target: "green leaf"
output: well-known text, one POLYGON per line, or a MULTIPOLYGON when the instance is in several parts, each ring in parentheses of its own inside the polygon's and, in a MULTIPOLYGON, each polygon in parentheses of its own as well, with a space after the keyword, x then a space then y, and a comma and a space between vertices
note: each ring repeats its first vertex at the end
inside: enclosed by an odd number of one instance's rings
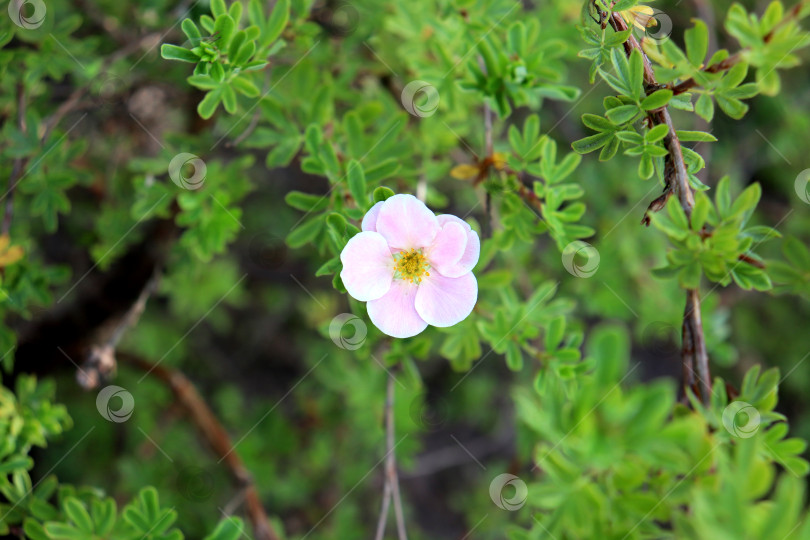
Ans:
POLYGON ((673 95, 673 91, 666 89, 661 89, 648 96, 642 100, 641 105, 643 109, 648 111, 660 108, 666 106, 669 102, 673 95))
POLYGON ((680 285, 685 288, 691 289, 695 289, 699 287, 701 274, 701 266, 697 261, 693 261, 682 268, 678 275, 680 285))
POLYGON ((782 250, 788 260, 798 269, 806 273, 810 267, 810 250, 799 240, 792 236, 787 236, 783 241, 782 246, 782 250))
POLYGON ((630 58, 629 65, 629 72, 630 76, 629 83, 632 90, 630 96, 637 100, 643 95, 643 58, 641 53, 638 48, 633 48, 630 58))
POLYGON ((237 98, 235 93, 232 87, 228 85, 222 86, 222 99, 224 107, 227 112, 231 114, 235 113, 237 109, 237 98))
POLYGON ((612 137, 610 141, 603 147, 600 153, 599 158, 600 161, 607 161, 613 158, 617 152, 619 148, 619 139, 616 137, 612 137))
POLYGON ((700 231, 705 224, 711 209, 711 203, 706 195, 702 192, 695 192, 695 205, 692 211, 690 218, 692 230, 696 231, 700 231))
POLYGON ((261 41, 262 46, 268 45, 279 37, 289 21, 290 8, 290 4, 289 0, 279 0, 275 5, 266 25, 261 41))
POLYGON ((596 150, 604 146, 612 140, 615 139, 613 133, 598 133, 573 142, 571 146, 574 151, 580 154, 588 153, 596 150))
POLYGON ((731 98, 723 94, 715 94, 718 106, 730 117, 734 119, 739 119, 743 117, 749 108, 745 103, 735 98, 731 98))
POLYGON ((546 330, 544 342, 547 351, 553 351, 558 348, 563 339, 566 325, 566 321, 564 316, 559 316, 550 321, 546 330))
POLYGON ((44 529, 50 540, 86 540, 86 534, 66 524, 50 522, 44 525, 44 529))
POLYGON ((639 113, 639 108, 635 105, 624 105, 622 106, 616 107, 609 110, 606 113, 607 118, 614 124, 621 125, 635 119, 639 113))
POLYGON ((731 206, 730 183, 729 176, 724 176, 718 183, 715 198, 716 205, 721 218, 726 217, 731 206))
POLYGON ((218 89, 208 92, 198 105, 197 110, 201 118, 208 119, 212 117, 220 101, 222 94, 221 90, 218 89))
POLYGON ((364 209, 368 206, 366 179, 361 164, 355 160, 351 160, 347 165, 347 173, 349 189, 359 208, 364 209))
POLYGON ((519 344, 513 340, 509 340, 506 347, 506 362, 509 369, 513 371, 520 371, 523 366, 523 359, 521 350, 519 344))
POLYGON ((649 143, 654 143, 664 139, 669 132, 669 127, 665 124, 661 124, 654 127, 647 132, 644 136, 644 140, 649 143))
POLYGON ((288 235, 286 241, 289 246, 293 248, 297 248, 313 241, 323 229, 325 218, 322 214, 303 222, 292 230, 288 235))
POLYGON ((83 504, 78 499, 70 497, 64 501, 63 508, 68 519, 74 523, 79 530, 90 535, 93 531, 93 523, 89 513, 83 504))
POLYGON ((618 127, 602 116, 587 113, 582 115, 582 123, 595 131, 602 132, 611 132, 616 130, 618 127))
POLYGON ((215 19, 214 34, 218 34, 218 44, 222 50, 229 46, 234 31, 236 27, 235 21, 227 14, 223 14, 216 17, 215 19))
POLYGON ((91 511, 95 528, 95 532, 100 535, 107 535, 113 528, 115 524, 117 516, 117 510, 115 501, 111 498, 107 498, 102 500, 93 499, 91 507, 91 511))
POLYGON ((245 66, 255 53, 256 47, 255 43, 251 41, 242 44, 235 56, 232 60, 233 64, 237 66, 245 66))
POLYGON ((708 50, 708 39, 709 34, 708 29, 705 23, 698 19, 693 19, 694 27, 685 31, 684 35, 687 57, 692 65, 698 67, 702 65, 708 50))
POLYGON ((693 131, 677 130, 676 134, 680 141, 685 142, 713 142, 717 141, 716 137, 715 137, 709 133, 701 131, 693 131))
POLYGON ((747 219, 751 214, 760 200, 761 194, 761 188, 759 183, 754 183, 746 188, 734 202, 731 207, 730 212, 731 216, 743 216, 743 222, 747 221, 747 219))
POLYGON ((226 5, 224 0, 211 0, 210 3, 211 12, 215 18, 216 18, 227 13, 226 5))
POLYGON ((239 92, 249 98, 258 97, 260 93, 259 89, 245 76, 238 76, 231 80, 231 85, 239 92))
POLYGON ((244 526, 242 520, 237 517, 230 517, 220 521, 214 531, 203 539, 206 540, 236 540, 241 537, 244 526))
POLYGON ((654 173, 654 165, 652 157, 648 154, 644 153, 641 157, 639 164, 638 171, 639 177, 646 180, 650 178, 654 173))
POLYGON ((191 19, 184 19, 181 24, 181 28, 184 33, 192 43, 196 45, 201 38, 201 34, 198 27, 196 25, 191 19))
POLYGON ((696 103, 695 104, 695 112, 702 118, 708 122, 711 122, 714 112, 714 106, 712 98, 709 94, 701 94, 696 103))
POLYGON ((163 44, 161 47, 161 55, 164 59, 173 60, 177 60, 185 62, 194 63, 199 62, 199 57, 189 50, 172 44, 163 44))
POLYGON ((374 203, 381 202, 386 200, 396 194, 394 191, 387 187, 380 186, 375 189, 373 193, 373 197, 374 203))
POLYGON ((327 196, 304 193, 299 191, 290 191, 285 197, 285 202, 290 206, 296 209, 307 212, 319 211, 324 209, 328 206, 329 200, 327 196))

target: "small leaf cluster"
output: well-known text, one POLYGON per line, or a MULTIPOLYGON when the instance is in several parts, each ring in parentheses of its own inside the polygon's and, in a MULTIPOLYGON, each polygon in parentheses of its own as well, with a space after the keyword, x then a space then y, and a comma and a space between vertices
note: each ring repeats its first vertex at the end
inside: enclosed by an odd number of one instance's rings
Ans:
POLYGON ((580 90, 576 87, 560 84, 554 60, 565 53, 565 43, 558 40, 543 39, 539 19, 533 18, 525 23, 521 21, 512 23, 507 30, 505 43, 494 33, 488 33, 478 41, 476 49, 482 60, 481 66, 474 57, 468 68, 475 82, 461 83, 461 89, 479 92, 482 96, 489 99, 498 115, 504 118, 510 115, 513 108, 525 105, 538 108, 543 97, 571 102, 579 96, 580 90))
MULTIPOLYGON (((511 178, 508 187, 514 182, 520 182, 523 177, 535 178, 531 183, 532 191, 540 206, 539 213, 543 221, 540 223, 549 233, 561 251, 570 241, 591 236, 595 233, 592 228, 577 223, 585 213, 585 204, 578 200, 584 196, 584 191, 578 182, 562 182, 573 174, 582 159, 574 151, 557 160, 557 142, 547 136, 540 136, 540 123, 538 115, 530 115, 524 123, 522 133, 515 125, 511 125, 508 132, 508 137, 512 153, 508 155, 507 161, 510 171, 516 174, 516 178, 511 178)), ((506 233, 520 234, 518 227, 510 227, 508 213, 504 220, 506 233)))
MULTIPOLYGON (((557 284, 549 281, 540 284, 529 297, 522 301, 514 289, 508 286, 511 277, 509 272, 501 270, 490 272, 480 279, 481 290, 501 290, 502 306, 493 306, 492 317, 479 319, 477 329, 481 337, 496 353, 504 355, 508 368, 514 371, 523 371, 526 355, 568 377, 574 374, 573 366, 579 363, 580 355, 581 334, 565 335, 566 317, 573 309, 573 303, 563 298, 553 298, 557 290, 557 284)), ((448 345, 445 341, 444 350, 448 345)))
POLYGON ((810 538, 810 520, 801 507, 803 489, 800 477, 808 472, 808 463, 800 457, 806 443, 786 437, 787 427, 782 416, 774 411, 779 374, 775 369, 761 374, 757 366, 745 376, 739 398, 761 414, 757 432, 738 437, 723 422, 723 412, 729 404, 724 381, 716 379, 710 406, 703 407, 693 398, 694 411, 677 402, 674 385, 662 380, 641 385, 625 383, 630 346, 626 332, 620 327, 601 326, 589 336, 580 376, 566 380, 552 370, 540 370, 533 390, 521 390, 516 394, 517 412, 534 444, 529 449, 538 472, 535 480, 528 483, 527 506, 532 510, 531 531, 511 530, 512 538, 531 538, 542 535, 583 538, 600 537, 648 538, 652 537, 709 538, 719 531, 740 531, 735 537, 766 537, 773 533, 786 538, 810 538), (788 471, 779 475, 779 466, 788 471))
POLYGON ((204 37, 199 27, 190 19, 184 19, 180 26, 190 43, 190 48, 168 44, 161 45, 161 54, 163 58, 196 64, 193 75, 187 79, 190 84, 207 92, 197 108, 201 118, 210 118, 221 102, 228 113, 234 114, 237 109, 237 93, 249 98, 256 98, 261 93, 252 72, 262 70, 268 65, 267 58, 282 48, 286 42, 278 39, 287 25, 290 7, 289 0, 280 0, 275 6, 269 16, 265 17, 263 8, 258 0, 249 0, 248 5, 248 26, 241 30, 243 6, 239 1, 233 2, 228 9, 224 0, 212 0, 211 5, 212 16, 204 15, 199 20, 200 25, 209 35, 204 37))
POLYGON ((655 270, 659 276, 677 275, 680 284, 686 288, 697 288, 704 273, 709 280, 725 286, 733 280, 739 286, 744 289, 768 290, 772 288, 771 279, 764 269, 739 259, 744 255, 756 261, 762 262, 752 251, 757 245, 768 239, 781 236, 775 229, 764 226, 746 226, 761 196, 760 184, 753 184, 747 188, 735 199, 731 199, 729 177, 724 177, 718 184, 714 203, 702 192, 695 192, 695 205, 688 218, 677 200, 670 200, 667 205, 667 213, 652 214, 652 223, 669 237, 674 247, 667 252, 667 266, 655 270))

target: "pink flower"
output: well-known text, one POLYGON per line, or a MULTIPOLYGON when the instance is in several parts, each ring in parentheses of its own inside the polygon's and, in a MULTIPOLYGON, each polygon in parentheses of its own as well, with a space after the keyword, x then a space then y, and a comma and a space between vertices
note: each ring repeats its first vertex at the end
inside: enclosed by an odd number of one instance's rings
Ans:
POLYGON ((374 205, 363 218, 362 231, 349 240, 340 256, 343 267, 340 276, 349 294, 358 301, 366 301, 370 320, 385 334, 399 338, 411 337, 422 332, 428 324, 438 327, 449 327, 465 319, 471 312, 477 300, 477 282, 471 271, 478 261, 480 250, 479 236, 467 223, 453 215, 436 215, 414 196, 399 194, 374 205))

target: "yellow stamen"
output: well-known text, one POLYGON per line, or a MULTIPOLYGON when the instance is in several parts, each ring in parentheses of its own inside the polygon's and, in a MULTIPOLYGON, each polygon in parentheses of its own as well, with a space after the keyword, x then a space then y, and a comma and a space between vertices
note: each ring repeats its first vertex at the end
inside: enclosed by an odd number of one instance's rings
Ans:
POLYGON ((430 266, 426 258, 421 252, 423 251, 412 248, 407 251, 400 251, 400 253, 394 256, 396 262, 395 264, 394 277, 405 280, 411 283, 419 284, 423 276, 429 276, 428 270, 430 266))

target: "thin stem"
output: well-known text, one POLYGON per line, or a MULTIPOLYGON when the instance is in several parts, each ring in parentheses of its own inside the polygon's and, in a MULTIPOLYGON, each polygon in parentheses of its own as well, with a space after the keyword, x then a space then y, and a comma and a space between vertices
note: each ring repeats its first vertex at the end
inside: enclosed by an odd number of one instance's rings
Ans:
POLYGON ((395 434, 394 413, 393 409, 394 401, 395 389, 394 385, 395 381, 393 372, 388 372, 385 412, 386 438, 386 460, 385 465, 387 481, 386 482, 390 487, 396 520, 398 536, 398 540, 407 540, 407 535, 406 531, 396 464, 395 445, 395 434))
POLYGON ((192 421, 209 444, 214 452, 227 466, 235 481, 244 491, 246 510, 254 531, 256 540, 281 540, 269 522, 252 478, 234 448, 228 433, 189 379, 179 371, 153 364, 137 356, 121 353, 119 359, 125 361, 164 382, 171 390, 177 400, 188 413, 192 421))
POLYGON ((386 474, 383 492, 382 504, 377 526, 375 537, 375 540, 383 540, 388 517, 389 510, 392 493, 391 485, 386 474))
MULTIPOLYGON (((711 393, 709 364, 702 324, 699 291, 695 289, 687 289, 682 332, 683 341, 682 348, 682 359, 685 388, 692 388, 704 403, 708 403, 711 393), (693 381, 692 373, 696 373, 698 380, 697 389, 693 381)), ((665 160, 665 192, 664 201, 668 200, 668 193, 674 190, 686 215, 690 216, 695 203, 680 143, 667 108, 664 107, 650 115, 653 123, 666 125, 669 131, 663 142, 668 154, 665 160)), ((636 49, 642 54, 644 68, 644 81, 648 87, 659 88, 649 61, 637 40, 631 34, 623 45, 628 56, 636 49)), ((609 23, 616 32, 628 29, 624 20, 617 12, 610 15, 609 23)))

